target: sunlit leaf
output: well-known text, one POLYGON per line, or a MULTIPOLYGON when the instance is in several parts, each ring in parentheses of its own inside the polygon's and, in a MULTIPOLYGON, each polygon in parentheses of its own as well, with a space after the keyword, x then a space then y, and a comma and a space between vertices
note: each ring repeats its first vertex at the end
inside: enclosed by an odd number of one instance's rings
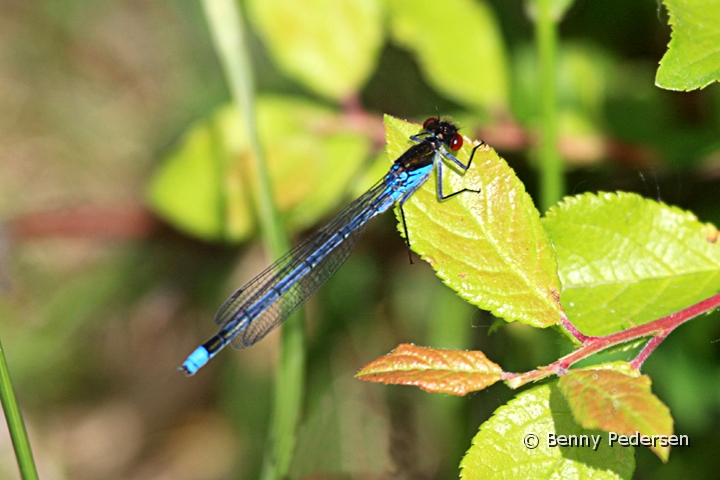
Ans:
MULTIPOLYGON (((149 186, 150 203, 157 213, 176 227, 198 237, 209 239, 220 239, 224 237, 225 217, 222 189, 222 173, 229 163, 230 154, 222 148, 222 125, 233 118, 224 112, 214 118, 195 124, 185 135, 179 148, 168 156, 156 173, 149 186)), ((248 232, 252 221, 246 216, 237 218, 237 227, 240 231, 248 232)), ((241 132, 238 138, 244 137, 241 132)))
MULTIPOLYGON (((651 382, 650 377, 633 372, 629 374, 611 369, 593 368, 573 370, 559 378, 558 386, 567 399, 576 420, 585 428, 595 428, 621 435, 632 435, 638 432, 642 435, 651 436, 670 436, 673 432, 673 421, 668 408, 650 391, 651 382)), ((658 443, 650 448, 665 462, 668 458, 670 447, 658 443)))
POLYGON ((363 380, 388 384, 413 385, 430 392, 443 393, 462 396, 470 392, 480 390, 500 380, 502 371, 500 366, 492 362, 480 351, 449 350, 420 347, 410 344, 401 344, 390 353, 366 365, 356 376, 363 380))
POLYGON ((336 100, 341 100, 359 91, 374 69, 383 39, 381 3, 377 0, 248 0, 247 5, 251 20, 276 62, 286 73, 302 83, 319 95, 336 100))
POLYGON ((498 23, 491 9, 484 3, 467 0, 444 0, 441 6, 434 0, 394 0, 388 3, 391 31, 395 41, 415 54, 421 69, 432 86, 446 97, 464 105, 492 110, 497 109, 506 110, 508 106, 508 72, 506 52, 498 23))
POLYGON ((492 417, 481 426, 461 464, 461 476, 462 480, 490 479, 581 478, 604 479, 630 479, 635 469, 633 447, 616 448, 608 445, 608 433, 584 429, 574 421, 569 405, 554 383, 533 388, 519 394, 512 400, 495 411, 492 417), (552 441, 570 440, 571 436, 588 442, 587 446, 552 446, 552 441))
MULTIPOLYGON (((149 187, 149 194, 152 205, 157 212, 176 227, 195 236, 211 240, 240 241, 252 235, 256 227, 251 179, 248 169, 250 151, 247 137, 234 108, 229 105, 211 118, 197 123, 187 132, 183 141, 159 169, 149 187)), ((277 204, 288 229, 295 230, 309 226, 337 205, 348 184, 369 151, 368 139, 344 125, 337 113, 313 103, 295 98, 266 96, 257 100, 257 116, 259 135, 263 145, 277 204)))
MULTIPOLYGON (((482 146, 476 152, 471 169, 462 175, 445 164, 446 193, 468 188, 481 191, 462 193, 443 202, 438 202, 435 176, 431 177, 410 199, 404 207, 412 249, 432 265, 443 282, 469 302, 508 321, 517 321, 540 327, 556 324, 561 319, 562 308, 557 300, 560 288, 554 251, 540 222, 538 213, 524 187, 507 164, 490 147, 482 146)), ((420 131, 421 127, 386 116, 387 149, 389 158, 395 159, 410 146, 409 136, 420 131)), ((472 146, 470 139, 465 139, 465 145, 456 155, 460 161, 467 164, 472 146)))
POLYGON ((660 62, 656 78, 656 86, 673 90, 691 90, 704 87, 720 78, 720 0, 664 0, 670 16, 669 22, 672 27, 671 39, 668 50, 660 62))
POLYGON ((571 321, 586 335, 602 335, 651 321, 679 310, 717 293, 720 289, 720 246, 717 242, 717 230, 713 225, 700 223, 693 214, 633 194, 615 193, 586 194, 566 199, 550 210, 542 222, 553 241, 558 258, 559 272, 563 287, 562 302, 571 321))

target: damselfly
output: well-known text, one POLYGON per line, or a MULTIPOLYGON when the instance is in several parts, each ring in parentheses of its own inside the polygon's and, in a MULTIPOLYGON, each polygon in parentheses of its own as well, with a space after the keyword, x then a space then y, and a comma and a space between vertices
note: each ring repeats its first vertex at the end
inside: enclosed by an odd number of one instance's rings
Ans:
POLYGON ((244 348, 253 345, 282 323, 317 291, 348 257, 369 219, 395 206, 399 206, 408 245, 409 239, 402 205, 429 177, 435 167, 437 174, 437 196, 441 201, 463 192, 478 192, 474 190, 463 189, 444 196, 442 184, 443 157, 464 171, 469 169, 476 150, 482 143, 474 147, 467 166, 448 151, 459 151, 464 141, 455 124, 432 116, 423 123, 424 132, 410 137, 416 143, 398 158, 384 177, 364 194, 349 205, 315 233, 300 243, 240 289, 233 293, 217 312, 214 322, 221 326, 217 334, 191 353, 180 368, 188 375, 193 375, 230 342, 236 348, 244 348))

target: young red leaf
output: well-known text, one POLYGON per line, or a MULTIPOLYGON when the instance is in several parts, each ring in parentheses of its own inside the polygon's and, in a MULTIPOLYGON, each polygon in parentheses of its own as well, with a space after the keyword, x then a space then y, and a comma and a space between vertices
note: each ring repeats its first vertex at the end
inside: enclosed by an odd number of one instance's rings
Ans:
POLYGON ((426 391, 463 396, 470 392, 481 390, 501 379, 502 371, 500 366, 488 360, 481 351, 446 350, 421 347, 410 344, 401 344, 389 354, 379 358, 366 365, 356 376, 360 380, 379 382, 386 384, 414 385, 426 391))
MULTIPOLYGON (((596 428, 622 435, 632 435, 636 433, 652 437, 653 435, 670 436, 673 431, 673 421, 668 408, 650 391, 651 381, 647 375, 631 375, 608 369, 589 369, 587 370, 573 370, 559 379, 559 387, 567 399, 576 420, 585 428, 591 429, 596 428)), ((669 447, 658 444, 650 447, 665 463, 669 455, 669 447)))

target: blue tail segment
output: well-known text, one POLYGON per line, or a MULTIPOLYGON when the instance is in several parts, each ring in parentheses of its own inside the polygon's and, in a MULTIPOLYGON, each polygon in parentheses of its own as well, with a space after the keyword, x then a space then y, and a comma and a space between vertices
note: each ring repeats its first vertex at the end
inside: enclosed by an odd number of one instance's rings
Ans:
MULTIPOLYGON (((459 161, 449 150, 458 151, 464 142, 455 125, 433 116, 423 123, 424 132, 410 137, 415 143, 394 162, 388 173, 368 191, 349 205, 319 230, 291 250, 241 288, 232 294, 216 313, 215 321, 220 327, 219 332, 207 342, 193 351, 180 368, 189 376, 193 375, 230 342, 236 348, 244 348, 255 344, 277 327, 318 291, 348 257, 369 220, 397 204, 402 212, 402 205, 431 175, 433 168, 437 168, 437 193, 440 201, 466 191, 477 192, 465 189, 445 195, 442 190, 442 178, 443 158, 465 171, 470 167, 475 151, 481 144, 475 147, 467 165, 459 161)), ((409 247, 408 231, 405 226, 405 237, 409 247)))
POLYGON ((208 351, 204 346, 200 346, 193 351, 188 357, 179 369, 185 371, 188 376, 194 375, 200 368, 206 364, 211 357, 208 351))

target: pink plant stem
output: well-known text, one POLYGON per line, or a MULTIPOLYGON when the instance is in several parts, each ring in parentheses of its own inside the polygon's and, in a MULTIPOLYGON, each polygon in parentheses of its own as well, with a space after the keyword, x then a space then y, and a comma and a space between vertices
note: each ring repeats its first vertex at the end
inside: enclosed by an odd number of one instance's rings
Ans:
MULTIPOLYGON (((531 381, 535 381, 556 373, 561 375, 573 364, 596 353, 613 346, 648 336, 656 337, 651 339, 632 363, 633 368, 639 368, 649 355, 664 339, 670 332, 683 323, 697 316, 720 306, 720 294, 717 294, 687 308, 651 322, 601 337, 588 337, 577 350, 549 365, 522 374, 504 373, 503 378, 514 389, 531 381)), ((567 327, 563 321, 563 327, 567 327)))
POLYGON ((576 339, 580 342, 584 343, 591 339, 596 337, 591 337, 583 334, 573 325, 567 317, 563 315, 561 322, 561 326, 567 331, 576 339))
POLYGON ((661 335, 658 335, 650 339, 638 355, 631 363, 631 367, 636 370, 639 370, 642 365, 652 352, 667 336, 670 332, 668 331, 661 335))

